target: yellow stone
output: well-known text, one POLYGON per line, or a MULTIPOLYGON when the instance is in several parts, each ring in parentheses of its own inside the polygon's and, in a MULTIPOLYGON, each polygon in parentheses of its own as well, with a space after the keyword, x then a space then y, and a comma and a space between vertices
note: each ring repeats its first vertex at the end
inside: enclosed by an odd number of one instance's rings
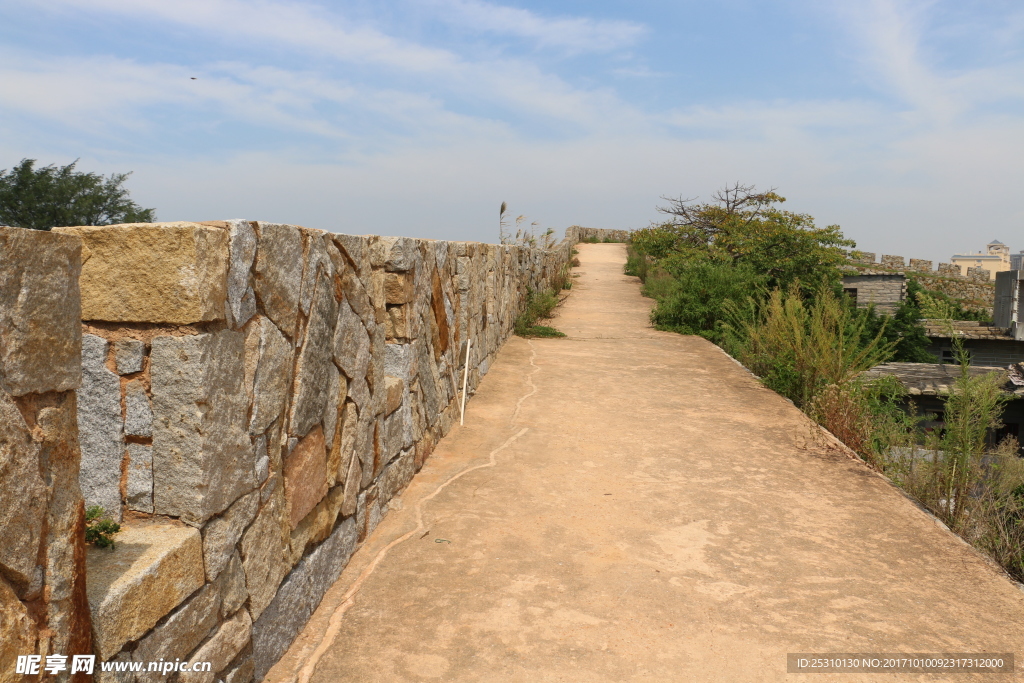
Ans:
POLYGON ((87 594, 92 615, 95 646, 101 660, 107 660, 118 653, 124 644, 145 634, 162 618, 203 585, 205 580, 200 532, 195 528, 163 522, 147 523, 140 522, 123 528, 115 537, 116 546, 113 550, 89 548, 87 558, 87 594))
POLYGON ((83 241, 81 286, 82 320, 184 324, 224 319, 226 306, 229 232, 223 228, 184 222, 170 223, 134 224, 53 228, 55 232, 78 235, 83 241))

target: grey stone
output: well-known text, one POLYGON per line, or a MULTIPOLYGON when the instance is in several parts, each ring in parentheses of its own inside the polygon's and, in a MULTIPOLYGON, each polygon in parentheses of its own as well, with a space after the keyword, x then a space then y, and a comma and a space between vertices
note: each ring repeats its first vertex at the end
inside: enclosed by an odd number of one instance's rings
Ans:
POLYGON ((225 567, 232 556, 239 538, 255 517, 259 504, 259 491, 252 491, 239 499, 221 515, 207 522, 202 531, 204 561, 207 581, 213 581, 225 567))
POLYGON ((402 380, 408 385, 411 379, 410 366, 412 358, 409 344, 386 344, 384 351, 384 374, 396 377, 402 380))
POLYGON ((376 314, 368 292, 360 277, 350 270, 346 270, 341 276, 341 281, 345 299, 366 328, 370 328, 376 324, 376 314))
POLYGON ((361 413, 356 434, 356 453, 361 461, 362 479, 361 488, 367 487, 375 474, 376 454, 379 446, 377 436, 377 421, 369 412, 361 413))
POLYGON ((210 517, 225 509, 240 496, 256 487, 252 445, 244 426, 248 416, 248 402, 243 383, 244 334, 222 329, 216 333, 182 337, 156 337, 152 342, 151 377, 155 421, 153 433, 154 505, 156 514, 178 517, 184 522, 199 527, 210 517))
POLYGON ((372 415, 371 395, 366 380, 361 377, 349 383, 348 396, 353 400, 360 410, 372 415))
POLYGON ((234 667, 223 673, 222 680, 226 683, 251 683, 254 679, 254 665, 252 655, 242 658, 234 667))
POLYGON ((344 499, 341 510, 341 514, 346 517, 351 515, 356 512, 362 475, 360 458, 352 457, 350 460, 344 484, 344 499))
POLYGON ((304 341, 297 362, 293 391, 294 396, 289 423, 289 434, 304 436, 316 425, 323 421, 324 412, 329 402, 332 356, 332 343, 338 306, 333 294, 333 286, 330 278, 322 269, 317 281, 304 341))
POLYGON ((243 609, 221 624, 217 631, 190 656, 190 661, 210 662, 211 672, 181 672, 178 679, 182 683, 213 683, 216 679, 216 675, 225 669, 250 641, 252 633, 252 623, 249 613, 243 609))
POLYGON ((78 427, 82 455, 79 479, 86 506, 101 505, 109 516, 117 521, 121 521, 121 496, 120 492, 121 464, 125 452, 120 400, 120 378, 106 367, 108 341, 91 333, 82 336, 82 383, 78 393, 78 427))
POLYGON ((152 436, 153 414, 150 401, 144 386, 140 380, 133 380, 127 384, 125 400, 126 406, 125 426, 124 430, 126 435, 133 436, 148 437, 152 436))
POLYGON ((245 324, 256 312, 256 303, 254 293, 249 284, 250 271, 256 254, 257 242, 255 230, 249 221, 241 220, 228 220, 230 238, 229 247, 229 266, 227 280, 227 304, 233 326, 237 328, 245 324))
POLYGON ((78 237, 28 229, 0 227, 0 387, 15 396, 53 391, 64 391, 77 388, 81 381, 81 300, 79 282, 82 266, 82 242, 78 237))
POLYGON ((237 550, 232 556, 227 565, 221 573, 217 582, 221 598, 221 619, 233 613, 243 606, 248 597, 245 581, 245 576, 237 550))
MULTIPOLYGON (((246 579, 246 587, 250 597, 249 608, 252 615, 258 620, 277 592, 279 584, 288 571, 288 566, 285 560, 291 540, 284 534, 286 509, 281 486, 276 486, 274 492, 264 504, 256 519, 244 534, 240 545, 241 557, 246 579)), ((271 479, 276 481, 276 475, 271 479)))
POLYGON ((40 575, 36 562, 43 539, 43 525, 46 518, 47 496, 46 486, 40 474, 39 447, 33 442, 31 433, 17 406, 9 395, 0 388, 0 501, 0 526, 4 535, 0 548, 0 567, 7 576, 18 584, 19 594, 24 595, 32 585, 40 575))
POLYGON ((414 462, 414 449, 409 449, 402 452, 400 456, 387 467, 382 473, 378 489, 380 498, 386 502, 390 500, 409 483, 415 473, 414 462))
POLYGON ((382 442, 383 453, 382 454, 382 461, 385 463, 390 462, 399 452, 405 444, 405 425, 406 411, 399 410, 384 419, 384 426, 382 442))
POLYGON ((258 485, 262 485, 269 475, 270 461, 268 452, 267 439, 267 435, 262 435, 254 439, 254 449, 255 465, 256 481, 258 485))
POLYGON ((332 451, 336 451, 337 455, 332 455, 331 460, 337 463, 337 468, 335 479, 338 483, 344 483, 349 469, 349 463, 355 452, 356 436, 358 428, 358 411, 355 404, 347 400, 340 413, 340 420, 338 441, 333 446, 332 451))
POLYGON ((334 332, 334 361, 348 379, 354 381, 366 377, 371 357, 371 349, 370 338, 362 322, 346 302, 342 302, 338 307, 337 323, 334 332))
POLYGON ((365 237, 338 233, 333 236, 334 241, 344 252, 350 261, 354 266, 358 274, 361 275, 370 269, 369 252, 365 237))
POLYGON ((257 680, 262 680, 271 667, 284 653, 315 610, 328 588, 336 581, 355 549, 357 535, 354 521, 349 517, 336 527, 329 537, 301 561, 282 584, 275 598, 253 625, 253 650, 257 680))
POLYGON ((152 513, 153 507, 152 446, 129 443, 127 449, 129 460, 126 493, 126 502, 129 509, 141 512, 152 513))
POLYGON ((329 451, 332 447, 336 433, 339 410, 339 406, 345 397, 342 393, 341 381, 342 381, 340 373, 333 363, 328 362, 327 401, 324 409, 322 421, 325 438, 325 444, 329 451))
POLYGON ((426 415, 434 416, 440 411, 440 405, 438 394, 438 387, 440 380, 436 362, 435 363, 428 344, 425 340, 421 340, 416 344, 418 357, 418 374, 426 415))
POLYGON ((303 247, 301 234, 295 226, 258 222, 259 239, 254 269, 254 287, 255 293, 265 312, 281 331, 291 339, 295 339, 299 309, 303 262, 303 247))
POLYGON ((368 368, 367 380, 374 395, 374 414, 380 414, 384 412, 387 400, 386 385, 384 378, 386 374, 385 368, 386 344, 385 330, 383 326, 378 326, 371 334, 371 361, 368 368))
MULTIPOLYGON (((132 655, 132 660, 143 663, 162 660, 184 659, 211 631, 217 624, 219 620, 221 597, 216 587, 212 584, 206 584, 196 592, 145 636, 139 640, 138 645, 132 655)), ((165 675, 155 672, 143 672, 138 675, 138 681, 143 682, 164 680, 165 675)))
POLYGON ((132 339, 121 339, 114 342, 116 367, 118 375, 125 375, 137 373, 143 371, 143 365, 146 352, 146 346, 143 341, 132 339))
POLYGON ((356 528, 359 535, 359 540, 365 539, 366 531, 367 492, 363 491, 358 494, 355 517, 356 523, 356 528))
POLYGON ((413 239, 401 237, 382 237, 381 242, 385 244, 386 254, 384 266, 387 271, 396 272, 402 272, 410 270, 414 267, 416 256, 416 243, 413 239))
POLYGON ((306 230, 306 247, 305 264, 300 293, 300 305, 304 314, 309 315, 310 307, 314 297, 315 290, 319 287, 318 281, 325 276, 333 287, 333 277, 334 273, 333 264, 329 257, 326 245, 321 235, 314 231, 306 230))
POLYGON ((254 378, 251 420, 249 424, 249 433, 255 435, 264 433, 283 411, 291 384, 291 376, 293 361, 293 348, 270 319, 261 316, 252 333, 258 335, 256 366, 254 370, 254 378))

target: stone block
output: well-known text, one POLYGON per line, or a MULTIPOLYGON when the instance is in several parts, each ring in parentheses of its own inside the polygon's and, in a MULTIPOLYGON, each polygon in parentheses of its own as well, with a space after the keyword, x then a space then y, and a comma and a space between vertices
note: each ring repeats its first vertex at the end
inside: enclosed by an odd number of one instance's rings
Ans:
POLYGON ((234 552, 227 565, 220 574, 217 582, 218 590, 221 596, 221 608, 220 613, 222 619, 234 613, 243 606, 248 597, 245 581, 245 575, 238 552, 234 552))
POLYGON ((880 263, 881 267, 888 268, 903 268, 905 264, 905 260, 903 256, 887 255, 882 255, 880 263))
POLYGON ((282 579, 288 571, 287 556, 289 543, 284 534, 284 501, 282 492, 278 488, 263 506, 256 519, 244 534, 240 546, 243 569, 245 573, 246 587, 250 597, 249 608, 252 615, 258 619, 263 611, 272 600, 282 579))
POLYGON ((146 352, 146 346, 143 341, 132 339, 122 339, 114 342, 116 366, 118 375, 127 375, 137 373, 142 371, 146 352))
POLYGON ((349 466, 344 481, 344 498, 341 510, 342 516, 349 516, 356 512, 362 477, 361 462, 359 457, 354 457, 350 459, 349 466))
POLYGON ((347 378, 353 381, 365 378, 369 366, 371 353, 370 338, 361 320, 346 302, 342 302, 338 307, 338 317, 333 340, 333 355, 335 364, 344 372, 347 378))
POLYGON ((317 280, 304 340, 298 358, 293 388, 293 400, 289 423, 289 434, 303 437, 317 424, 321 424, 330 396, 330 374, 333 352, 334 327, 338 316, 338 305, 334 298, 333 285, 325 273, 321 272, 321 276, 317 280))
POLYGON ((412 301, 414 297, 413 279, 409 273, 401 273, 385 272, 384 287, 385 302, 388 304, 404 304, 412 301))
POLYGON ((382 443, 382 454, 379 463, 382 466, 393 459, 405 445, 405 428, 406 416, 404 411, 396 411, 384 419, 384 425, 382 443))
POLYGON ((15 396, 53 391, 64 391, 77 388, 81 380, 81 316, 79 282, 82 260, 81 240, 76 237, 29 229, 0 227, 0 387, 15 396))
POLYGON ((129 436, 152 437, 153 413, 149 397, 141 380, 133 380, 127 384, 125 391, 125 401, 126 407, 124 433, 129 436))
POLYGON ((369 247, 365 237, 338 233, 332 236, 335 243, 345 254, 359 275, 370 269, 371 265, 369 258, 369 247))
POLYGON ((266 314, 289 339, 295 340, 299 310, 303 263, 303 246, 301 234, 295 226, 259 222, 257 226, 259 238, 254 268, 254 288, 256 296, 266 314))
MULTIPOLYGON (((179 607, 158 624, 153 630, 140 640, 132 655, 132 661, 145 663, 166 660, 183 659, 200 643, 205 639, 216 626, 219 620, 222 599, 217 587, 211 584, 206 584, 191 596, 179 607)), ((167 675, 157 672, 143 672, 136 677, 140 683, 164 680, 167 675)))
POLYGON ((392 376, 385 376, 384 383, 385 383, 386 403, 385 414, 390 415, 402 405, 405 388, 404 382, 401 378, 392 376))
POLYGON ((376 314, 369 294, 360 278, 353 271, 347 270, 341 275, 341 284, 345 299, 367 329, 376 323, 376 314))
POLYGON ((324 278, 333 286, 334 272, 333 262, 327 252, 327 244, 323 238, 326 234, 321 231, 303 228, 299 228, 304 238, 304 267, 300 292, 300 306, 303 313, 308 316, 315 292, 318 287, 317 281, 324 278))
POLYGON ((129 459, 126 492, 126 504, 129 509, 141 512, 153 513, 153 505, 152 447, 145 445, 129 443, 127 449, 129 459))
POLYGON ((256 435, 264 433, 281 414, 286 403, 291 382, 294 353, 291 345, 270 319, 261 316, 256 323, 250 327, 247 333, 253 336, 255 355, 251 362, 253 374, 252 405, 252 416, 248 428, 250 434, 256 435))
POLYGON ((237 329, 243 325, 256 314, 256 303, 254 291, 250 286, 250 273, 256 252, 257 242, 256 235, 252 222, 241 220, 229 220, 229 266, 227 280, 227 305, 233 327, 237 329))
POLYGON ((0 568, 16 585, 21 595, 25 595, 32 584, 39 584, 42 569, 37 566, 37 558, 42 544, 48 492, 40 473, 39 446, 33 442, 32 434, 12 398, 0 389, 0 501, 0 529, 4 529, 4 537, 0 547, 0 568))
POLYGON ((406 339, 414 336, 410 329, 408 318, 409 310, 412 306, 404 305, 390 305, 386 307, 385 331, 386 337, 391 340, 396 339, 406 339))
POLYGON ((218 679, 216 675, 226 668, 251 640, 252 630, 252 622, 248 611, 242 609, 229 619, 222 623, 215 633, 191 655, 190 662, 211 662, 211 672, 182 672, 177 679, 183 683, 212 683, 218 679))
POLYGON ((116 539, 116 551, 90 548, 87 555, 87 592, 93 623, 95 648, 102 660, 107 660, 118 652, 125 643, 137 639, 148 631, 163 617, 204 584, 201 536, 196 529, 174 524, 157 522, 123 527, 116 539))
POLYGON ((416 241, 410 238, 400 237, 381 237, 380 241, 384 247, 386 255, 384 265, 386 271, 393 272, 403 272, 411 270, 414 266, 416 259, 416 241))
POLYGON ((229 670, 223 673, 222 680, 226 683, 253 683, 255 670, 253 659, 251 655, 244 658, 229 670))
POLYGON ((298 524, 319 502, 327 492, 328 485, 327 468, 327 454, 322 429, 318 425, 306 436, 302 438, 284 462, 284 484, 290 527, 294 530, 298 524))
POLYGON ((57 228, 53 231, 82 237, 83 246, 81 285, 82 319, 118 322, 137 322, 185 324, 224 319, 228 263, 228 233, 225 229, 186 222, 57 228))
POLYGON ((103 337, 87 334, 82 336, 82 382, 77 394, 77 416, 81 453, 81 460, 79 480, 86 506, 100 505, 115 520, 121 520, 121 495, 120 491, 121 465, 125 450, 121 409, 120 378, 106 367, 108 343, 103 337))
POLYGON ((241 497, 222 514, 208 521, 202 530, 204 563, 207 581, 213 581, 227 565, 235 551, 235 547, 245 530, 256 516, 259 504, 259 491, 253 491, 241 497))
POLYGON ((909 259, 909 270, 918 272, 931 273, 933 263, 929 260, 915 259, 909 259))
POLYGON ((327 494, 310 513, 305 516, 291 534, 291 545, 290 564, 295 565, 305 553, 306 548, 313 544, 317 544, 327 538, 333 528, 342 507, 344 499, 344 487, 336 486, 329 490, 327 494))
POLYGON ((319 604, 325 592, 336 581, 355 549, 357 534, 353 519, 349 518, 337 526, 328 538, 301 561, 286 579, 272 602, 253 625, 253 652, 256 680, 262 680, 272 665, 279 660, 319 604))
MULTIPOLYGON (((322 422, 325 438, 325 445, 330 453, 329 462, 333 459, 333 447, 339 426, 338 421, 341 407, 347 395, 347 384, 334 364, 329 361, 328 366, 327 395, 328 399, 323 414, 322 422), (345 381, 345 387, 342 386, 345 381)), ((335 469, 338 462, 334 462, 335 469)))
POLYGON ((400 456, 391 463, 382 473, 378 490, 381 501, 388 502, 410 482, 415 472, 414 460, 415 456, 414 450, 410 448, 402 452, 400 456))
POLYGON ((24 676, 15 674, 18 655, 35 654, 37 630, 33 620, 13 589, 4 579, 0 576, 0 682, 7 683, 24 680, 24 676))
POLYGON ((154 421, 153 437, 154 505, 156 514, 173 516, 197 527, 256 486, 252 444, 245 428, 248 417, 248 401, 244 386, 244 335, 240 332, 222 330, 215 333, 181 337, 158 336, 152 341, 151 374, 154 421))

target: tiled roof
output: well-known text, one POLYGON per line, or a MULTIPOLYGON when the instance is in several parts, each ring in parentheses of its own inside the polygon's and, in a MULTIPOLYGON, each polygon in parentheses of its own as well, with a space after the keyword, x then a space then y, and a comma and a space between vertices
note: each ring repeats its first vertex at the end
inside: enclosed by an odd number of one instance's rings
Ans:
MULTIPOLYGON (((960 365, 944 364, 910 363, 893 362, 878 365, 863 373, 861 377, 867 380, 876 379, 886 375, 895 376, 911 395, 939 396, 948 395, 951 385, 960 377, 961 369, 960 365)), ((990 373, 1000 373, 1006 380, 1004 391, 1015 396, 1024 397, 1024 381, 1021 377, 1020 368, 1015 365, 1010 370, 998 367, 978 366, 969 366, 968 371, 971 376, 978 376, 990 373), (1013 376, 1022 384, 1012 381, 1013 376)))
POLYGON ((954 336, 967 339, 995 339, 1012 341, 1015 339, 1005 329, 989 325, 984 325, 976 321, 955 321, 927 319, 921 321, 925 328, 925 333, 928 337, 939 338, 950 338, 954 336))

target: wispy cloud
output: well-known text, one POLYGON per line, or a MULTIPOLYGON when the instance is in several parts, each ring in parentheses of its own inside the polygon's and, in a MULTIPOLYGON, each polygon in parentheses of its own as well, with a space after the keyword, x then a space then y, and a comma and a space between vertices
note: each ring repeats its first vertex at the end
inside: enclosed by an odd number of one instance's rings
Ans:
POLYGON ((547 17, 525 9, 476 0, 432 0, 429 4, 439 10, 441 19, 472 31, 529 39, 544 47, 560 48, 576 53, 610 51, 632 45, 648 31, 644 26, 636 22, 616 20, 601 20, 584 17, 547 17))

